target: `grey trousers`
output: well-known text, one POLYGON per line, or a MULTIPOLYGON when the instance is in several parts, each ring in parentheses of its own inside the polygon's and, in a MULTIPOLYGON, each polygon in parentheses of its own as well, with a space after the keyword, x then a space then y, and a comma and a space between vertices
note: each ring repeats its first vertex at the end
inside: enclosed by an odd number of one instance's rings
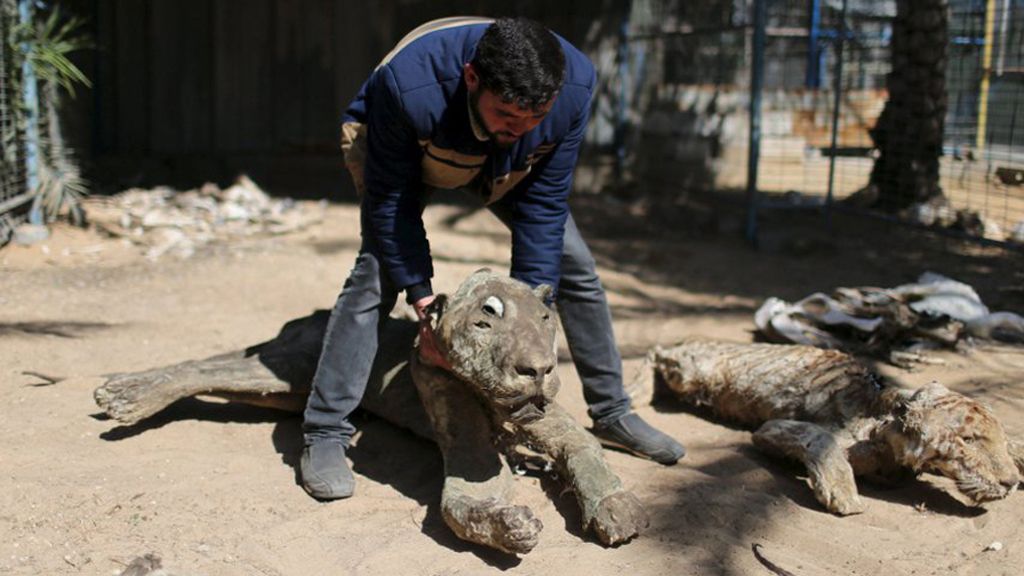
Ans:
MULTIPOLYGON (((399 293, 374 251, 371 243, 365 239, 355 264, 332 311, 325 336, 321 355, 304 415, 303 431, 306 445, 322 441, 339 441, 347 445, 355 430, 348 418, 362 399, 378 347, 379 330, 395 305, 399 293)), ((605 292, 596 273, 594 260, 570 214, 566 225, 556 305, 574 363, 581 380, 589 415, 595 422, 608 423, 616 420, 630 411, 630 400, 623 388, 621 358, 616 346, 605 292)), ((500 202, 487 208, 506 224, 511 216, 511 210, 500 202)))

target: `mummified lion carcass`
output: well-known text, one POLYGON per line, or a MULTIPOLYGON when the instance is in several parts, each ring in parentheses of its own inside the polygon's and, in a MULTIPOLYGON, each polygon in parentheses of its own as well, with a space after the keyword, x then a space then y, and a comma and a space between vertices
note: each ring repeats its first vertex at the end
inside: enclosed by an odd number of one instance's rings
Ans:
MULTIPOLYGON (((417 323, 392 319, 384 324, 378 356, 361 406, 391 422, 438 442, 446 470, 440 510, 447 524, 461 538, 512 553, 526 553, 536 545, 542 525, 529 508, 512 504, 512 473, 502 457, 524 447, 548 459, 575 492, 585 529, 592 529, 606 546, 633 539, 649 522, 644 508, 607 465, 599 443, 554 400, 559 384, 556 370, 555 319, 543 302, 550 289, 544 286, 532 291, 522 283, 482 270, 469 277, 449 300, 440 295, 429 313, 441 351, 452 368, 450 372, 421 363, 413 349, 417 323)), ((246 350, 143 372, 114 376, 94 392, 95 400, 110 416, 126 424, 136 423, 184 397, 207 394, 245 403, 302 411, 318 358, 329 315, 320 313, 287 324, 276 339, 246 350)))
POLYGON ((1024 470, 1024 453, 1016 443, 1009 442, 1001 424, 985 405, 934 383, 914 391, 890 385, 846 353, 800 345, 742 344, 692 340, 668 349, 658 347, 651 351, 641 375, 654 375, 653 388, 692 403, 710 407, 715 414, 754 429, 753 440, 757 447, 769 453, 797 460, 806 465, 810 484, 818 500, 832 513, 844 515, 862 512, 865 506, 858 494, 854 476, 890 483, 924 472, 940 474, 954 480, 960 492, 976 503, 1005 498, 1015 489, 1024 470))

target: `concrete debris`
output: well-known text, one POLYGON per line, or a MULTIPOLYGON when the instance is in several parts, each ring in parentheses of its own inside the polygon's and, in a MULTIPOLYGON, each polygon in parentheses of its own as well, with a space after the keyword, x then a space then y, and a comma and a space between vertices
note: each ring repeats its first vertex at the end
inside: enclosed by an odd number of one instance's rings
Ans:
POLYGON ((951 227, 957 220, 957 214, 955 210, 947 204, 943 203, 922 202, 912 205, 907 211, 907 217, 913 222, 926 226, 951 227))
POLYGON ((168 187, 148 189, 133 188, 109 197, 90 197, 85 202, 91 223, 107 234, 128 239, 144 250, 147 259, 156 260, 166 255, 188 258, 204 245, 234 237, 286 234, 300 230, 323 220, 327 202, 316 204, 295 201, 291 198, 273 199, 247 176, 242 175, 231 186, 223 190, 215 184, 207 183, 199 188, 180 192, 168 187))
POLYGON ((1002 229, 996 221, 983 215, 978 211, 967 209, 955 209, 943 200, 916 203, 904 211, 903 215, 907 220, 923 226, 943 228, 958 231, 970 236, 995 241, 1017 241, 1017 231, 1013 230, 1008 233, 1002 229))
POLYGON ((1020 243, 1024 243, 1024 220, 1020 220, 1022 221, 1017 222, 1010 234, 1009 239, 1015 242, 1020 243))
POLYGON ((49 229, 45 226, 41 225, 27 224, 22 224, 14 229, 12 237, 12 241, 17 245, 28 246, 47 240, 50 235, 49 229))

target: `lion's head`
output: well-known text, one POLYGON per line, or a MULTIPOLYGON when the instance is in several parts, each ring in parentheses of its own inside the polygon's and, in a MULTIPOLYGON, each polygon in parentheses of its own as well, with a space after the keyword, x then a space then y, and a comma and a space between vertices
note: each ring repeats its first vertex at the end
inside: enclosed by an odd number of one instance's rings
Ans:
POLYGON ((977 401, 947 389, 935 382, 905 396, 896 411, 897 417, 886 433, 888 442, 899 460, 916 471, 940 474, 954 480, 959 491, 976 503, 1004 498, 1015 489, 1020 480, 1019 472, 1008 450, 1008 441, 1004 429, 989 409, 977 401))
POLYGON ((514 421, 527 421, 542 415, 545 405, 552 401, 559 388, 559 382, 555 368, 557 359, 556 342, 556 321, 553 311, 543 303, 551 295, 551 287, 541 286, 532 290, 521 282, 483 269, 470 276, 449 300, 439 296, 430 312, 439 347, 449 362, 455 375, 472 386, 479 395, 500 414, 514 421))

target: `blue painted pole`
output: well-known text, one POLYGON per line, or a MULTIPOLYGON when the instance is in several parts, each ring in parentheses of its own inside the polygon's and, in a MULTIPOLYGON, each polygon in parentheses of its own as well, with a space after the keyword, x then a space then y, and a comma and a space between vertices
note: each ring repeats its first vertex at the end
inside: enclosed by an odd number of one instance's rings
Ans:
POLYGON ((821 8, 821 0, 811 0, 809 29, 808 36, 808 49, 805 84, 809 88, 819 88, 821 84, 822 57, 822 52, 819 42, 820 38, 821 8))
MULTIPOLYGON (((25 153, 26 185, 28 193, 33 193, 38 189, 39 181, 38 175, 39 161, 39 134, 38 130, 39 110, 36 79, 32 67, 27 57, 23 59, 22 70, 22 95, 26 111, 26 132, 25 153)), ((32 13, 31 0, 19 0, 19 17, 21 24, 32 26, 32 13)), ((29 221, 33 224, 42 224, 42 212, 37 198, 29 215, 29 221)), ((23 53, 27 56, 30 49, 29 43, 22 43, 23 53)))
POLYGON ((750 91, 748 165, 747 198, 748 206, 746 228, 746 238, 752 245, 757 246, 758 170, 760 151, 761 129, 761 108, 764 78, 764 54, 766 38, 767 0, 754 0, 754 29, 752 51, 751 86, 750 91))

